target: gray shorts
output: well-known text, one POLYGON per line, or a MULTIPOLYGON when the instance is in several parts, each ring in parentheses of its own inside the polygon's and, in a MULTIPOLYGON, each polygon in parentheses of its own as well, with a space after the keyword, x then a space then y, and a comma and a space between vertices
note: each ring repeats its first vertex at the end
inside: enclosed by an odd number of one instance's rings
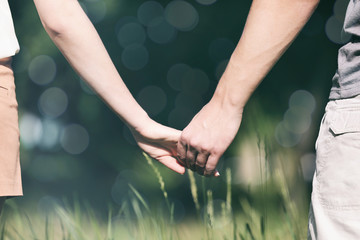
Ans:
POLYGON ((316 169, 313 181, 313 189, 309 217, 308 239, 324 239, 329 240, 334 239, 338 240, 343 239, 349 240, 354 239, 360 239, 360 96, 354 98, 330 101, 327 105, 326 110, 321 125, 318 138, 316 142, 316 169))

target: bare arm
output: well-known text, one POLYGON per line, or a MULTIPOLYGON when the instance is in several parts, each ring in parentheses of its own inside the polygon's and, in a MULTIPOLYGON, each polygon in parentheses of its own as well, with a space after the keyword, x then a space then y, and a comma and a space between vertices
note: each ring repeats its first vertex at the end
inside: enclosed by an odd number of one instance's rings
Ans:
POLYGON ((129 127, 138 143, 139 146, 151 156, 155 158, 170 168, 180 173, 184 173, 184 168, 177 163, 176 159, 172 156, 176 151, 176 143, 180 135, 179 131, 163 126, 151 120, 145 112, 132 96, 119 75, 94 27, 76 0, 34 0, 39 15, 45 29, 53 41, 74 69, 99 95, 129 127))
POLYGON ((253 92, 295 38, 310 17, 320 0, 254 0, 250 10, 242 36, 235 50, 210 102, 197 114, 183 132, 178 147, 179 157, 185 166, 207 176, 213 175, 218 161, 233 140, 240 126, 244 107, 253 92))

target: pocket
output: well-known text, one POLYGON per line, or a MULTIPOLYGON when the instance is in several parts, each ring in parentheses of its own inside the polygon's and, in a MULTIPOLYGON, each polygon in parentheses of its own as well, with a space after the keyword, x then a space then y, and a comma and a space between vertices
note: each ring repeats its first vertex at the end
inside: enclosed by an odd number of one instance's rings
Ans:
POLYGON ((341 111, 337 113, 335 118, 333 122, 330 124, 330 128, 334 135, 337 136, 349 133, 353 133, 360 132, 360 109, 357 111, 341 111))
POLYGON ((333 116, 330 121, 328 130, 332 136, 328 139, 330 148, 326 158, 322 159, 323 163, 323 167, 321 171, 321 176, 319 179, 320 189, 320 196, 325 206, 332 208, 345 209, 351 209, 360 208, 360 125, 360 110, 354 111, 341 111, 333 112, 333 116))

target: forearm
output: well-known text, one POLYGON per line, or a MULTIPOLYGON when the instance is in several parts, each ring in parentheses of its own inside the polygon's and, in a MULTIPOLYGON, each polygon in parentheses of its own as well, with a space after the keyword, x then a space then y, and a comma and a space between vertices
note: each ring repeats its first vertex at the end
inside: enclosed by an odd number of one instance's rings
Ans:
POLYGON ((94 27, 85 14, 77 1, 73 0, 34 0, 36 6, 40 17, 43 24, 50 37, 80 77, 90 85, 95 91, 118 115, 123 121, 133 128, 137 128, 142 125, 142 122, 148 118, 146 112, 140 107, 126 87, 111 60, 103 44, 94 27))
POLYGON ((295 38, 312 14, 318 3, 318 0, 254 0, 246 22, 242 36, 219 83, 212 100, 222 105, 236 110, 241 114, 244 107, 253 92, 295 38))

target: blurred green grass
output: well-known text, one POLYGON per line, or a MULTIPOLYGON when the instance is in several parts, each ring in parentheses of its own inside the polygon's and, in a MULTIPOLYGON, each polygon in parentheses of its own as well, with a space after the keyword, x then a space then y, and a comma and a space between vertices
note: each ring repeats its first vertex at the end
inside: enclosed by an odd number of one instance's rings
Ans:
POLYGON ((160 211, 145 199, 133 186, 129 185, 128 199, 124 201, 121 205, 116 207, 108 206, 108 216, 104 218, 86 201, 80 201, 75 199, 71 202, 64 200, 60 203, 54 202, 40 211, 33 208, 23 209, 16 205, 15 201, 9 201, 6 206, 0 223, 0 240, 27 239, 51 240, 104 239, 108 240, 117 239, 214 239, 251 239, 304 239, 306 235, 307 212, 297 203, 292 199, 289 192, 288 179, 281 168, 276 169, 268 178, 263 176, 261 184, 256 186, 253 196, 259 196, 264 203, 269 200, 274 193, 267 190, 273 188, 280 197, 278 207, 268 207, 267 203, 256 207, 249 199, 243 198, 236 199, 233 195, 231 170, 227 169, 224 178, 223 187, 227 190, 221 201, 214 201, 212 189, 206 187, 207 178, 195 176, 193 172, 188 173, 190 190, 193 198, 194 208, 194 214, 180 221, 174 220, 174 202, 170 199, 166 190, 166 183, 156 166, 150 158, 145 156, 150 167, 154 172, 159 184, 160 193, 157 201, 165 200, 167 204, 160 211))

